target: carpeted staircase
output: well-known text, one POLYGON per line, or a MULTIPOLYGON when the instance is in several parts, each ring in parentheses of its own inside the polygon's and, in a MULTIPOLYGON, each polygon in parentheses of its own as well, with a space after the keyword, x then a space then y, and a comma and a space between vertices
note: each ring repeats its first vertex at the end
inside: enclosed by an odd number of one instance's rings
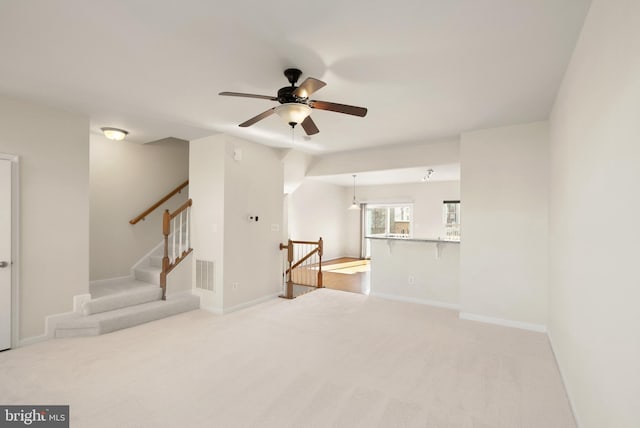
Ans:
POLYGON ((51 327, 53 337, 58 338, 99 335, 167 317, 200 308, 200 297, 187 293, 176 295, 167 294, 167 300, 161 300, 162 291, 159 285, 162 257, 158 251, 137 265, 131 278, 100 283, 90 285, 91 299, 83 303, 79 311, 57 318, 51 327))

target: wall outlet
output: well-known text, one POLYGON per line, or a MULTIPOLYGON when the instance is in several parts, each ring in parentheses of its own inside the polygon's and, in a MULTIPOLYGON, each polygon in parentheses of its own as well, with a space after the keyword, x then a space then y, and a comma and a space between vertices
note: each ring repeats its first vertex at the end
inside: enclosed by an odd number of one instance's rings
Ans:
POLYGON ((408 278, 408 284, 410 285, 414 285, 415 283, 415 276, 413 275, 409 275, 408 278))
POLYGON ((232 282, 232 289, 237 290, 239 286, 239 283, 238 282, 234 282, 233 284, 232 282))

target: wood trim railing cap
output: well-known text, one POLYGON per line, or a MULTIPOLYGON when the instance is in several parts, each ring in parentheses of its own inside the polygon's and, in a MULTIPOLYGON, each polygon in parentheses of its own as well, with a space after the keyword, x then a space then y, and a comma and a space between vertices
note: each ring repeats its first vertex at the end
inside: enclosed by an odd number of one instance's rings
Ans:
POLYGON ((140 221, 145 219, 148 215, 159 207, 173 196, 176 194, 181 192, 183 188, 189 185, 189 180, 188 180, 181 184, 162 198, 154 204, 140 214, 129 221, 130 224, 135 225, 140 221))

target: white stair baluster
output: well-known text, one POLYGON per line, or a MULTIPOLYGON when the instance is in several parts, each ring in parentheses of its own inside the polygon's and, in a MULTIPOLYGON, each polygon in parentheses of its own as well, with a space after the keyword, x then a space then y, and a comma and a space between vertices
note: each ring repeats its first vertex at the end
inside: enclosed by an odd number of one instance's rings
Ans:
POLYGON ((179 248, 178 257, 181 257, 183 252, 183 212, 181 212, 179 216, 179 248))
POLYGON ((188 251, 190 248, 190 215, 191 207, 187 207, 186 224, 186 250, 188 251))
POLYGON ((176 220, 175 217, 172 221, 172 254, 171 263, 175 262, 176 256, 176 220))

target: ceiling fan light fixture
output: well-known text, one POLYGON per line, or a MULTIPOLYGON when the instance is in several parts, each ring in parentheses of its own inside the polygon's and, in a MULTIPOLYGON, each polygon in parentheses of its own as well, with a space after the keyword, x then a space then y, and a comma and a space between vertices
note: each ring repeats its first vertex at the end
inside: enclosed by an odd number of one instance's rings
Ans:
POLYGON ((105 137, 111 140, 118 141, 122 141, 128 134, 128 132, 124 130, 118 128, 108 127, 103 127, 101 129, 105 137))
POLYGON ((311 113, 311 109, 308 105, 299 103, 286 103, 280 105, 275 108, 275 113, 285 120, 289 124, 298 124, 305 120, 311 113))

